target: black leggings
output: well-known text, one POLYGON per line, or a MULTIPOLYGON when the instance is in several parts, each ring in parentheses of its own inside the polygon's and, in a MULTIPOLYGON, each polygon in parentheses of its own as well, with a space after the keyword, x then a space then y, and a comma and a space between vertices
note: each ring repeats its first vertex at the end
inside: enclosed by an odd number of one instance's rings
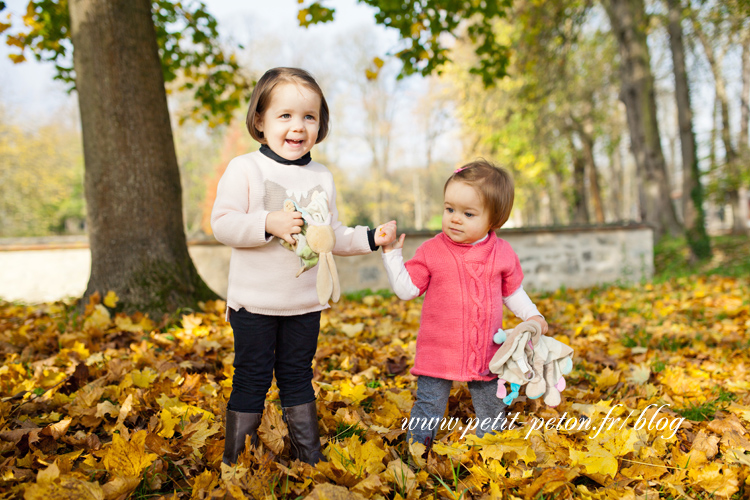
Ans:
POLYGON ((230 310, 229 318, 234 334, 235 355, 233 384, 228 406, 231 411, 253 413, 262 413, 267 393, 272 383, 274 372, 279 390, 282 407, 290 407, 308 403, 315 399, 312 383, 312 361, 316 352, 321 313, 319 311, 295 316, 269 316, 251 313, 242 308, 238 311, 230 310))

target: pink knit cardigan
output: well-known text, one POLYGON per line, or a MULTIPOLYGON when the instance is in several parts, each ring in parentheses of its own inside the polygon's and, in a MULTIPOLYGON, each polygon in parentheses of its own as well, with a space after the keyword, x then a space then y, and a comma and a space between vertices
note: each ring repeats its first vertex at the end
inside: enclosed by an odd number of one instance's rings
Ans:
POLYGON ((414 257, 405 264, 413 283, 425 297, 417 340, 415 363, 410 373, 457 381, 490 380, 496 377, 488 371, 489 362, 499 347, 492 339, 495 332, 502 327, 503 298, 511 295, 522 283, 523 275, 518 257, 509 244, 491 232, 487 239, 474 245, 458 244, 442 233, 424 243, 417 250, 414 257))

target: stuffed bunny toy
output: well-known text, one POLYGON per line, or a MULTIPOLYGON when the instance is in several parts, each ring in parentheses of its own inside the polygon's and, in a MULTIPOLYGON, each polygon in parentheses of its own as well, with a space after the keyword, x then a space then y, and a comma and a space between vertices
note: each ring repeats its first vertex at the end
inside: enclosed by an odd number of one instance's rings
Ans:
POLYGON ((334 232, 331 226, 331 216, 329 212, 327 194, 323 191, 315 191, 312 195, 310 204, 306 207, 302 207, 290 198, 284 201, 284 211, 290 212, 298 211, 303 215, 304 224, 300 233, 292 235, 295 240, 295 245, 291 245, 285 241, 281 240, 282 245, 291 250, 300 258, 301 266, 296 276, 298 277, 304 272, 318 265, 316 288, 320 304, 325 305, 330 298, 336 303, 340 297, 340 286, 336 267, 332 252, 336 241, 334 232))
POLYGON ((510 404, 519 394, 520 387, 526 385, 526 397, 534 399, 544 396, 544 402, 551 407, 559 405, 561 401, 560 393, 565 387, 564 375, 572 371, 572 359, 573 351, 570 347, 555 339, 541 334, 541 327, 536 321, 526 321, 511 330, 499 330, 492 339, 497 343, 502 343, 489 364, 490 372, 498 374, 498 395, 506 404, 510 404), (507 393, 505 387, 506 381, 511 383, 511 394, 507 393))

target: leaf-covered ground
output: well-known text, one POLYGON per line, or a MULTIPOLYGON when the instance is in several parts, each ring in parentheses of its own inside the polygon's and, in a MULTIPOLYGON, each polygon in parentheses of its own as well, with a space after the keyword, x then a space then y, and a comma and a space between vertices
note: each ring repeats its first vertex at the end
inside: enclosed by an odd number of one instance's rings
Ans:
MULTIPOLYGON (((89 305, 83 316, 64 303, 30 306, 0 303, 0 455, 0 497, 5 498, 261 498, 525 498, 750 498, 750 279, 692 276, 629 288, 617 287, 560 291, 536 301, 551 325, 550 334, 575 348, 575 366, 560 406, 554 409, 521 396, 510 409, 524 425, 481 440, 457 428, 438 432, 439 440, 427 456, 408 467, 402 424, 414 400, 415 378, 410 375, 421 304, 375 295, 345 299, 324 315, 314 372, 321 431, 328 461, 313 468, 288 459, 288 444, 274 387, 260 430, 262 446, 241 456, 238 468, 222 467, 224 408, 232 386, 232 332, 223 318, 224 303, 207 303, 203 311, 183 315, 167 326, 140 316, 109 315, 115 296, 89 305)), ((467 386, 455 383, 446 414, 464 427, 474 415, 467 386)))

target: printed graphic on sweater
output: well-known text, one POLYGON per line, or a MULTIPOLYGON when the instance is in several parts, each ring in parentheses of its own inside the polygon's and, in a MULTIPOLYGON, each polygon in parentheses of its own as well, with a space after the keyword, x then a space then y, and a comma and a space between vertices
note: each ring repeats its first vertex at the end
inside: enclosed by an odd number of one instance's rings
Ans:
POLYGON ((279 211, 283 210, 285 199, 291 199, 301 206, 306 206, 310 204, 313 198, 314 192, 323 192, 324 190, 319 184, 305 192, 294 192, 285 188, 276 182, 266 179, 264 182, 264 188, 265 192, 263 201, 264 207, 267 211, 279 211))

